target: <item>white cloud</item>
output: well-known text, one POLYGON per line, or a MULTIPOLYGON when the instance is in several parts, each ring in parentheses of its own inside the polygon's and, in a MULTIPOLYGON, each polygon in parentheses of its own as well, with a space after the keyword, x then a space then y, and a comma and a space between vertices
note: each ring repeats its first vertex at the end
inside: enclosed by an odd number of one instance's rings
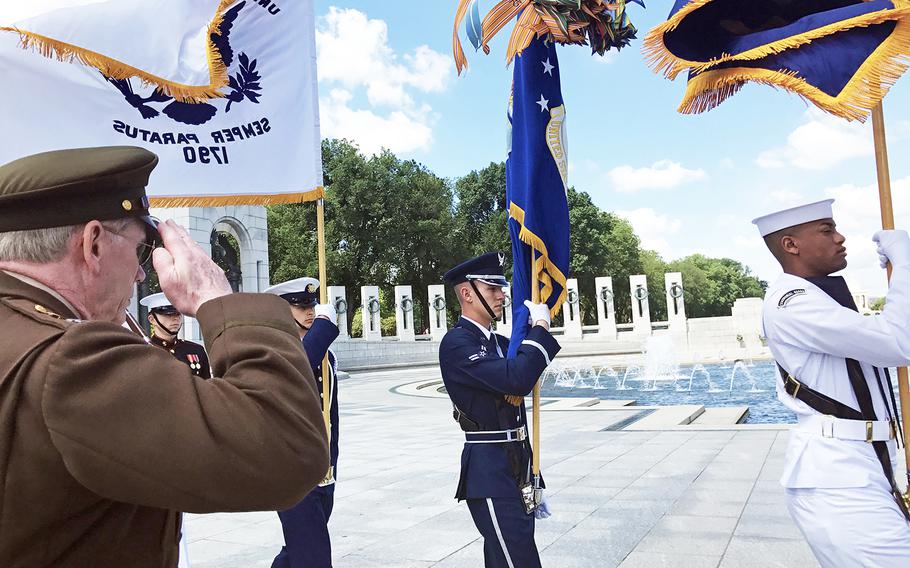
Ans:
POLYGON ((806 170, 821 170, 830 168, 843 161, 857 157, 872 155, 873 147, 871 136, 871 126, 836 118, 813 108, 804 113, 804 122, 788 136, 786 145, 767 150, 759 154, 755 162, 762 168, 774 168, 793 167, 806 170))
POLYGON ((635 192, 645 189, 669 189, 687 183, 704 179, 708 176, 703 170, 699 169, 694 170, 683 167, 680 163, 668 160, 659 160, 649 167, 637 168, 625 165, 611 169, 607 174, 615 190, 621 192, 635 192))
POLYGON ((341 9, 332 5, 326 15, 319 18, 316 34, 319 80, 322 86, 336 86, 328 97, 320 98, 322 136, 347 138, 357 142, 365 152, 373 152, 384 146, 395 152, 428 150, 432 143, 432 130, 434 115, 428 104, 415 101, 415 95, 445 91, 452 76, 452 65, 449 57, 424 45, 414 48, 411 52, 399 55, 389 44, 387 23, 383 20, 370 18, 357 9, 341 9), (361 91, 365 94, 368 108, 353 108, 352 102, 361 91))
POLYGON ((795 206, 806 202, 805 198, 801 193, 787 189, 782 189, 769 192, 770 197, 781 206, 795 206))
POLYGON ((641 240, 642 248, 656 251, 665 259, 673 259, 673 248, 670 241, 671 236, 678 232, 682 225, 682 221, 659 213, 650 208, 640 208, 634 210, 616 211, 616 214, 628 220, 632 225, 635 232, 641 240))
MULTIPOLYGON (((848 184, 826 189, 826 195, 835 198, 834 215, 838 230, 847 238, 845 245, 848 250, 848 267, 843 273, 853 287, 859 287, 853 292, 868 291, 876 295, 883 294, 886 289, 886 279, 885 272, 879 268, 877 255, 871 238, 875 232, 881 228, 881 221, 877 185, 859 186, 848 184)), ((897 228, 907 228, 900 220, 910 218, 910 176, 892 182, 893 205, 897 228)))
POLYGON ((439 92, 444 90, 451 76, 452 65, 449 57, 422 45, 400 58, 388 43, 388 27, 385 21, 378 19, 369 19, 366 14, 355 9, 340 9, 333 6, 326 15, 319 19, 316 35, 320 83, 340 82, 347 89, 366 88, 370 103, 374 105, 387 105, 393 107, 404 107, 414 103, 406 89, 414 89, 424 92, 439 92))
POLYGON ((378 115, 369 110, 355 110, 350 107, 351 93, 342 89, 333 89, 327 97, 320 99, 321 129, 324 138, 346 138, 355 142, 366 155, 378 153, 384 147, 395 153, 404 153, 428 148, 432 141, 432 131, 425 117, 419 115, 415 118, 411 114, 400 111, 394 111, 385 116, 378 115))

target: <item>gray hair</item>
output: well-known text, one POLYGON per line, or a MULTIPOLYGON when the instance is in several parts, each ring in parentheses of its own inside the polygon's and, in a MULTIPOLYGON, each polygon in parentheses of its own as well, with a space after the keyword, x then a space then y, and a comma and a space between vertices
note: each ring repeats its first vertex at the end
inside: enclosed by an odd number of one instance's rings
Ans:
MULTIPOLYGON (((70 239, 80 231, 86 225, 80 224, 59 227, 14 231, 0 233, 0 261, 14 261, 36 263, 48 263, 58 261, 65 255, 70 239)), ((124 229, 134 219, 128 218, 111 221, 106 221, 101 224, 116 231, 124 229)))

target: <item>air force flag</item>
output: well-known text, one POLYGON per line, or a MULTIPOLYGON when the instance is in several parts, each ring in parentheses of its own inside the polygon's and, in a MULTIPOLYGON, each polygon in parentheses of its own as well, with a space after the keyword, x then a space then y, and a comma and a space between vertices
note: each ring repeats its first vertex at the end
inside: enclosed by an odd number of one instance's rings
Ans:
POLYGON ((509 118, 511 126, 509 154, 506 165, 507 198, 510 216, 509 225, 513 256, 512 306, 513 326, 509 357, 513 357, 528 330, 528 311, 522 302, 531 299, 531 270, 536 271, 540 292, 540 303, 547 303, 555 315, 566 297, 566 282, 569 266, 569 223, 567 197, 567 178, 568 168, 565 133, 565 110, 560 88, 559 69, 554 43, 535 37, 515 61, 512 95, 509 105, 509 118), (535 252, 535 266, 531 266, 532 248, 535 252))

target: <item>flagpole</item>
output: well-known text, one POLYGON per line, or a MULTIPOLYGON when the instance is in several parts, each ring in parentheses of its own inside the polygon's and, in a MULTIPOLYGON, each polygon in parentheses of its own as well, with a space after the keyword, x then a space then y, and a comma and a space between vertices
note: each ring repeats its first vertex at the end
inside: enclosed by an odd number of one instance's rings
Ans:
MULTIPOLYGON (((872 110, 873 135, 878 185, 879 191, 882 228, 887 230, 894 229, 894 220, 889 169, 882 102, 880 101, 872 110)), ((903 431, 905 461, 908 471, 908 484, 910 484, 910 448, 907 444, 908 436, 908 419, 910 419, 910 381, 908 381, 908 371, 906 367, 901 367, 897 369, 898 375, 899 393, 903 431)), ((892 275, 892 266, 889 262, 887 269, 889 283, 892 275)))
MULTIPOLYGON (((532 443, 532 470, 535 480, 535 488, 539 486, 540 466, 540 402, 541 382, 539 378, 533 389, 532 402, 533 432, 532 443)), ((534 303, 540 303, 540 295, 538 277, 536 267, 535 250, 531 247, 531 253, 530 275, 531 283, 531 301, 534 303)), ((535 323, 531 321, 531 326, 535 323)))
MULTIPOLYGON (((328 303, 326 258, 324 208, 324 198, 320 198, 317 202, 317 235, 320 302, 324 304, 328 303)), ((322 409, 327 438, 330 446, 331 442, 331 421, 330 417, 331 403, 331 398, 329 368, 330 363, 327 351, 321 363, 322 379, 322 409)), ((329 482, 333 477, 333 468, 331 462, 324 481, 329 482)))

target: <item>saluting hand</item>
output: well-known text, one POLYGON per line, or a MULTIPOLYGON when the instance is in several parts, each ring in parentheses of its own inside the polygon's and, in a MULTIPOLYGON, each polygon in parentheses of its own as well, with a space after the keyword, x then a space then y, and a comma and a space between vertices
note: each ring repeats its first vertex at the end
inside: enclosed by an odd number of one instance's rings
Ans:
POLYGON ((203 250, 190 236, 186 230, 172 220, 159 223, 158 229, 163 241, 164 247, 155 249, 153 253, 153 264, 158 275, 162 290, 175 308, 182 314, 194 316, 201 305, 209 300, 232 293, 231 288, 222 269, 203 250))

